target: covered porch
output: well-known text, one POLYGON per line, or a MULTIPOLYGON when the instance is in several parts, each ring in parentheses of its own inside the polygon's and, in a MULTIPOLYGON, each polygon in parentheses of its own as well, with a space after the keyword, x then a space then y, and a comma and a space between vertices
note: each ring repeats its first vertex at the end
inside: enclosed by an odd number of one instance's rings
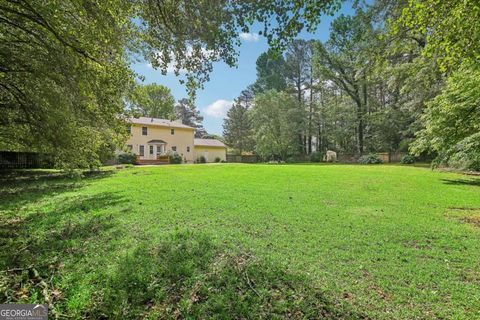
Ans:
POLYGON ((147 151, 145 155, 145 159, 152 160, 158 160, 160 157, 167 156, 166 149, 167 151, 167 143, 164 141, 159 139, 155 139, 147 142, 147 151))
POLYGON ((167 149, 167 143, 164 141, 159 139, 155 139, 147 142, 146 150, 143 157, 137 155, 137 164, 169 164, 169 157, 166 151, 167 149))

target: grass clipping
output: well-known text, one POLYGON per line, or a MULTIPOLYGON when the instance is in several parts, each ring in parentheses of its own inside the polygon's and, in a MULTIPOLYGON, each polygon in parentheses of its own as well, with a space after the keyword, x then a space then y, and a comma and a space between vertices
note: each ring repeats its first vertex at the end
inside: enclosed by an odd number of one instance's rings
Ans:
POLYGON ((95 300, 86 317, 99 318, 104 317, 115 318, 178 319, 192 318, 229 319, 269 319, 273 318, 294 319, 347 319, 364 318, 349 312, 341 311, 339 305, 328 300, 319 289, 312 287, 306 279, 299 276, 290 274, 268 263, 260 261, 252 255, 246 252, 233 253, 214 245, 207 236, 188 233, 175 233, 171 238, 154 247, 142 246, 123 258, 116 271, 106 278, 103 288, 95 300))

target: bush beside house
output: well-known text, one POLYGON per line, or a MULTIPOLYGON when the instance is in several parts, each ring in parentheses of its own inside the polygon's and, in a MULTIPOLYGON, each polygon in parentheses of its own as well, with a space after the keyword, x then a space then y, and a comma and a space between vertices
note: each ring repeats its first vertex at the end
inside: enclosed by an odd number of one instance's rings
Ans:
POLYGON ((117 157, 118 163, 123 164, 136 164, 136 156, 134 153, 128 152, 130 153, 123 153, 118 155, 117 157))
POLYGON ((169 155, 169 163, 172 164, 181 164, 182 162, 182 157, 177 153, 173 153, 169 155))

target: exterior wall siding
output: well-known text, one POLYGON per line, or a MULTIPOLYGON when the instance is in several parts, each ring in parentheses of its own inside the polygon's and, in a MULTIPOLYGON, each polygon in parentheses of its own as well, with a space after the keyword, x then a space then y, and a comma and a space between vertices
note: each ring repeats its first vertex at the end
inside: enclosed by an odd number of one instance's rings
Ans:
POLYGON ((222 147, 200 146, 195 146, 195 153, 194 151, 195 160, 199 158, 201 156, 205 156, 207 162, 215 162, 215 158, 219 157, 221 160, 226 161, 226 148, 222 147))
POLYGON ((147 141, 154 140, 162 140, 166 142, 164 151, 167 152, 176 152, 184 158, 184 162, 189 163, 193 163, 194 159, 194 129, 178 128, 166 127, 155 125, 150 125, 132 124, 130 136, 126 144, 132 146, 132 152, 139 156, 140 152, 140 146, 144 145, 144 156, 140 159, 151 160, 156 159, 156 145, 153 149, 153 154, 150 154, 150 146, 147 141), (142 135, 142 127, 147 126, 147 135, 142 135), (174 135, 171 134, 171 129, 174 129, 174 135), (176 147, 176 151, 174 151, 172 147, 176 147))

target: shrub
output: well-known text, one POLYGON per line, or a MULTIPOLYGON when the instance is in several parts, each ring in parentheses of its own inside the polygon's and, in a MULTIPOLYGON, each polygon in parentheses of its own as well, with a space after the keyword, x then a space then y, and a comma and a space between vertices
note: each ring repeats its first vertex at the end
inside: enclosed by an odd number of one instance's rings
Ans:
POLYGON ((128 152, 130 153, 123 153, 118 155, 117 158, 118 162, 121 164, 136 164, 136 156, 134 153, 128 152))
POLYGON ((221 158, 220 157, 216 157, 214 161, 217 163, 221 162, 221 158))
POLYGON ((285 159, 286 160, 282 162, 286 163, 294 163, 298 162, 296 158, 292 156, 293 157, 289 157, 285 159))
POLYGON ((480 171, 480 132, 467 137, 458 143, 452 148, 448 150, 447 159, 446 163, 450 166, 458 169, 465 170, 480 171))
POLYGON ((169 163, 172 164, 181 164, 182 162, 182 157, 177 153, 173 153, 169 155, 169 163))
POLYGON ((402 157, 401 162, 401 163, 406 164, 413 164, 415 161, 415 157, 411 155, 406 155, 402 157))
POLYGON ((206 163, 206 158, 203 156, 199 156, 201 157, 198 157, 196 162, 199 163, 206 163))
POLYGON ((367 155, 361 156, 358 161, 359 163, 364 164, 381 164, 383 161, 379 158, 377 154, 369 154, 367 155))
POLYGON ((323 156, 321 152, 316 151, 314 152, 310 155, 310 161, 313 162, 321 162, 323 160, 323 156))

